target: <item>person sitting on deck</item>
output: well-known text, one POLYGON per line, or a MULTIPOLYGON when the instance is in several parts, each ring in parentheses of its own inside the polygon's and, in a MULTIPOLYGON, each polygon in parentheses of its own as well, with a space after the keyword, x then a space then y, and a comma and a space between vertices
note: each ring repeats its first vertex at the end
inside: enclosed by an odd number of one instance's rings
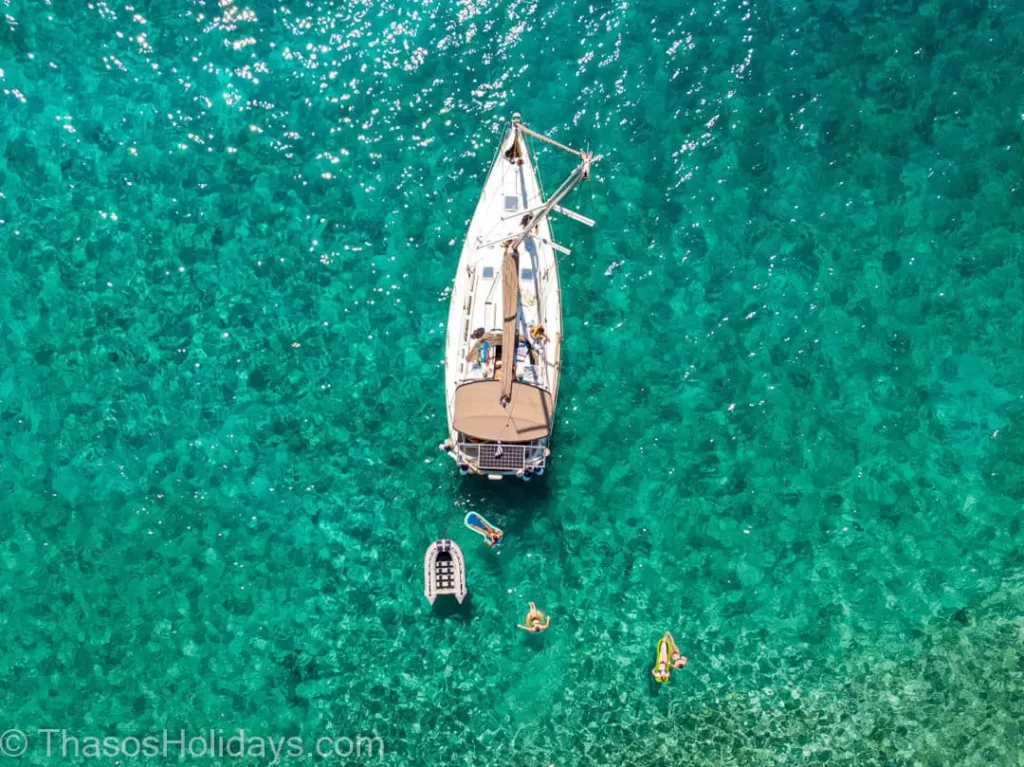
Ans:
POLYGON ((517 628, 527 631, 538 633, 548 628, 550 624, 550 618, 536 608, 535 604, 531 601, 529 605, 530 608, 524 620, 525 625, 517 624, 517 628))

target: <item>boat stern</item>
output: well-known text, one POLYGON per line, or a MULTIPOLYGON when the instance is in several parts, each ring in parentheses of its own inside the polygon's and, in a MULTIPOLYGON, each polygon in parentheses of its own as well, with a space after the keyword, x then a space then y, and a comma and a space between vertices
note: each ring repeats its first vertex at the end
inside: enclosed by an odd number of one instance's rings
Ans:
POLYGON ((508 477, 515 477, 528 481, 545 473, 547 459, 550 454, 547 438, 524 443, 504 443, 500 441, 491 442, 474 440, 462 434, 454 433, 451 438, 439 446, 442 451, 447 453, 456 463, 462 475, 473 474, 486 476, 490 479, 499 480, 508 477))

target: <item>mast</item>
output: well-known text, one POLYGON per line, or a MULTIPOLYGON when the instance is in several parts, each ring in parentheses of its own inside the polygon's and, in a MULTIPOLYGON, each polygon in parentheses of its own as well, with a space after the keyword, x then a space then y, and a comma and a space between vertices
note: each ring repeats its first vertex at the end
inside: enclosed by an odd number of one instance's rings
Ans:
POLYGON ((522 230, 518 236, 506 243, 502 267, 503 321, 501 365, 502 369, 502 388, 501 403, 506 408, 511 400, 512 385, 515 380, 514 367, 516 339, 516 326, 519 308, 519 259, 518 248, 536 226, 547 218, 551 211, 559 207, 559 203, 580 181, 588 180, 592 163, 600 159, 589 152, 577 151, 527 128, 520 121, 518 112, 512 118, 513 127, 517 134, 513 140, 514 149, 522 134, 529 135, 579 157, 580 163, 544 204, 535 213, 524 216, 522 230))
POLYGON ((544 220, 559 203, 580 181, 589 180, 590 170, 593 162, 600 160, 600 156, 595 158, 591 152, 583 152, 572 149, 527 128, 514 117, 513 124, 517 132, 525 133, 538 138, 579 157, 581 162, 542 207, 530 218, 517 238, 512 241, 511 247, 514 251, 525 240, 532 228, 544 220))

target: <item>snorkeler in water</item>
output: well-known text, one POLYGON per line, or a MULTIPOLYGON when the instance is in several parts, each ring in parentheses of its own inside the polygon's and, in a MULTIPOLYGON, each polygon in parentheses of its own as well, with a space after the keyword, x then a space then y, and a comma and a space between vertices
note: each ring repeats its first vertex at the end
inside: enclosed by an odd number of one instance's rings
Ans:
POLYGON ((528 603, 530 608, 524 620, 525 625, 517 624, 517 628, 527 631, 537 633, 547 629, 550 624, 550 618, 536 608, 535 604, 532 601, 528 603))

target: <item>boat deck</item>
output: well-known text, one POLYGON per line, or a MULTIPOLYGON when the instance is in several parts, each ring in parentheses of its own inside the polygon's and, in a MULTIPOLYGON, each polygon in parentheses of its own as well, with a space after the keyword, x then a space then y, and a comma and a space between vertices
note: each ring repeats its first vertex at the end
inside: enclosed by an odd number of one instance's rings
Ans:
MULTIPOLYGON (((531 197, 524 167, 499 160, 502 165, 500 187, 493 192, 503 198, 503 215, 487 230, 477 234, 473 246, 467 251, 470 282, 465 301, 456 378, 461 381, 501 378, 502 371, 497 367, 503 321, 502 310, 503 281, 502 268, 504 253, 502 242, 520 232, 522 217, 542 200, 538 187, 531 197)), ((531 329, 545 326, 546 318, 543 284, 546 274, 537 240, 532 238, 525 240, 519 251, 519 306, 516 323, 520 341, 515 354, 516 380, 549 388, 548 366, 553 364, 544 348, 548 342, 544 337, 530 338, 531 329)))

